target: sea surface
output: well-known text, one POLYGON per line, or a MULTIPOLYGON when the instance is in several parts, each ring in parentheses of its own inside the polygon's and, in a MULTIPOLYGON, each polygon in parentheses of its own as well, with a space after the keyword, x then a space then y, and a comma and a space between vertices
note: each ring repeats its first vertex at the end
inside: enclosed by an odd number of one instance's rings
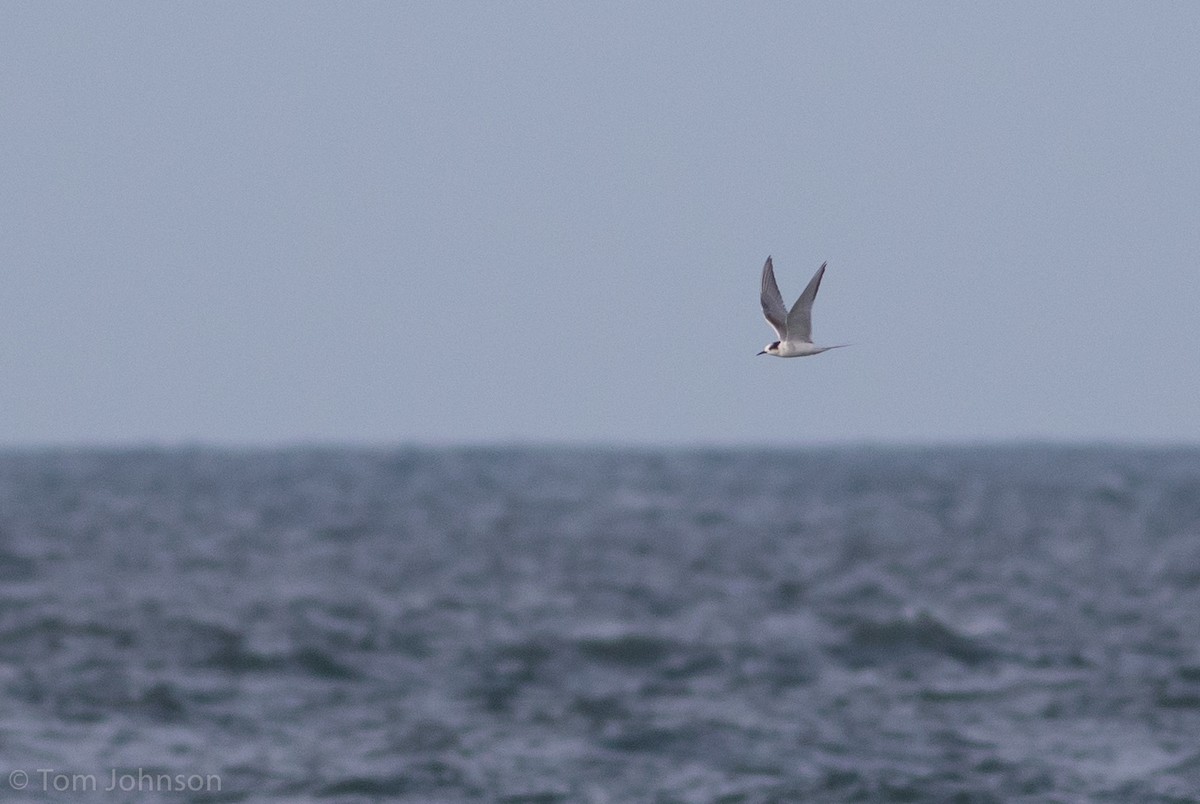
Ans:
POLYGON ((0 801, 805 802, 809 801, 1114 802, 1200 801, 1200 450, 998 445, 979 448, 835 448, 789 451, 536 448, 11 450, 0 455, 0 801))

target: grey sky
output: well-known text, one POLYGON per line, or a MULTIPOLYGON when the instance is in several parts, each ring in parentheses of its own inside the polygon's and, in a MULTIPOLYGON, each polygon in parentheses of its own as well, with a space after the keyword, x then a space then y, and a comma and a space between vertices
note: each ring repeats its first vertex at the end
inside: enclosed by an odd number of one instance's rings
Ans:
POLYGON ((0 443, 403 441, 819 442, 1020 438, 1200 441, 1200 5, 1185 3, 229 3, 5 3, 0 16, 0 443), (754 356, 772 336, 757 307, 759 269, 769 253, 789 304, 823 260, 830 264, 813 316, 816 340, 856 347, 797 361, 754 356))

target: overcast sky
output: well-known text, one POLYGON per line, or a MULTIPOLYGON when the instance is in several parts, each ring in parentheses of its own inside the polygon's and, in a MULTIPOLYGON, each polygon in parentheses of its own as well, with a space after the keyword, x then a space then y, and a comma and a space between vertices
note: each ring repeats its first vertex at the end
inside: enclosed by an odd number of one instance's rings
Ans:
POLYGON ((120 3, 4 3, 0 23, 0 444, 406 442, 782 443, 1023 439, 1200 442, 1200 3, 1038 3, 1018 3, 120 3), (759 271, 769 253, 789 305, 822 261, 830 263, 814 311, 814 340, 856 346, 803 360, 754 356, 773 336, 758 308, 759 271))

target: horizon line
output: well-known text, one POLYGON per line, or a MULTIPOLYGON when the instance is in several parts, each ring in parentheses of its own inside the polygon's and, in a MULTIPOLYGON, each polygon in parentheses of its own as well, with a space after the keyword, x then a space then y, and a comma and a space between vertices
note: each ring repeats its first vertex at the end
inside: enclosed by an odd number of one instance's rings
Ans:
POLYGON ((638 440, 542 438, 440 439, 342 439, 304 438, 269 440, 199 439, 119 439, 84 441, 55 440, 0 443, 0 454, 51 452, 122 452, 155 451, 270 452, 308 450, 316 451, 481 450, 694 451, 782 451, 970 449, 1039 448, 1079 448, 1137 450, 1179 450, 1200 449, 1200 439, 1188 440, 1048 437, 1044 436, 901 439, 836 439, 787 442, 695 440, 638 440))

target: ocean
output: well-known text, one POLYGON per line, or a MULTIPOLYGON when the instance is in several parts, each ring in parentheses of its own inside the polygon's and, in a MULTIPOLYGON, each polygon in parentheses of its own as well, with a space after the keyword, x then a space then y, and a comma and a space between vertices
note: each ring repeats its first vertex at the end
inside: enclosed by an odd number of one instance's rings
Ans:
POLYGON ((0 451, 0 799, 7 801, 669 802, 1014 801, 1200 802, 1200 449, 1014 445, 912 448, 728 449, 517 448, 35 449, 0 451))

